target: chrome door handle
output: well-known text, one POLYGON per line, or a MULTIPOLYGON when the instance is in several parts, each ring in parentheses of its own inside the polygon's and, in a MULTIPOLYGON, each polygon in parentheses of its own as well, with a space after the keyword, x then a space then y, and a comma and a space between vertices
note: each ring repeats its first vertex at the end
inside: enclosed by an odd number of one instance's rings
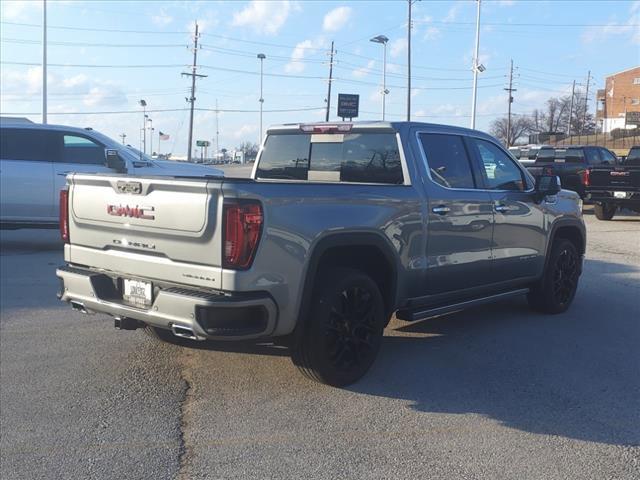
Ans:
POLYGON ((445 206, 437 206, 439 207, 434 207, 432 208, 432 212, 440 215, 444 215, 450 212, 450 208, 445 206))
POLYGON ((500 213, 508 212, 509 211, 509 207, 505 205, 496 205, 495 208, 496 211, 500 213))

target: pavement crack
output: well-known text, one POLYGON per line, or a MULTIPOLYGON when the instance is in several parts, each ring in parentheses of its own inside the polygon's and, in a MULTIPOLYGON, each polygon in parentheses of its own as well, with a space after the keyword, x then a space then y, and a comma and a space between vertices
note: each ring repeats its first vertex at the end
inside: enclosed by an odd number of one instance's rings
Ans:
POLYGON ((188 433, 192 411, 194 395, 193 396, 194 389, 192 375, 192 371, 190 367, 192 356, 192 352, 186 351, 184 354, 184 360, 181 364, 180 374, 183 384, 182 397, 180 402, 179 423, 178 448, 178 465, 177 480, 186 480, 191 478, 188 472, 192 451, 189 444, 188 433))

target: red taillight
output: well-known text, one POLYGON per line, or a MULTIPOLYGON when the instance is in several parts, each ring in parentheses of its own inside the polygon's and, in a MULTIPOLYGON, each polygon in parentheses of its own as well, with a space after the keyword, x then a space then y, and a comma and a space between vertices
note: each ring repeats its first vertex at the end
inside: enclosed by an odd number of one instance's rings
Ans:
POLYGON ((586 187, 590 186, 590 171, 591 170, 587 169, 583 171, 581 181, 582 179, 582 184, 586 187))
POLYGON ((68 190, 64 189, 60 191, 59 198, 60 202, 59 209, 59 224, 60 232, 62 240, 66 243, 70 243, 69 226, 69 215, 68 194, 68 190))
POLYGON ((262 208, 259 202, 253 201, 246 202, 233 202, 225 203, 223 209, 224 232, 223 247, 223 268, 246 269, 250 267, 260 238, 263 220, 262 208))

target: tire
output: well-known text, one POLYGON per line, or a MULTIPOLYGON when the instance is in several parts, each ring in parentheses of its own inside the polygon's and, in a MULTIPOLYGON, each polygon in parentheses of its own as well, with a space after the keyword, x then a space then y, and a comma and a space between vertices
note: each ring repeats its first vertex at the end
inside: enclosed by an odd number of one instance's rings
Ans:
POLYGON ((581 267, 581 260, 580 255, 574 243, 566 239, 558 239, 553 243, 550 254, 542 279, 533 286, 528 296, 529 305, 535 310, 550 314, 557 314, 565 312, 569 307, 574 299, 578 284, 581 267))
POLYGON ((594 206, 594 212, 597 219, 607 221, 612 219, 617 211, 617 207, 614 205, 610 205, 605 203, 601 204, 596 203, 594 206))
POLYGON ((346 268, 332 268, 320 277, 313 291, 308 317, 300 319, 292 343, 292 361, 306 376, 316 381, 336 387, 342 387, 356 382, 369 370, 377 355, 380 347, 386 320, 383 298, 375 282, 365 274, 357 270, 346 268))

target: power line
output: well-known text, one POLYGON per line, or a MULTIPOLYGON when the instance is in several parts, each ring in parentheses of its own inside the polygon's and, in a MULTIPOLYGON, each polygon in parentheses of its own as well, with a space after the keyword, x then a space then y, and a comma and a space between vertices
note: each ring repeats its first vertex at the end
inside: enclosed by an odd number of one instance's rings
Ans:
MULTIPOLYGON (((188 46, 186 43, 180 44, 132 44, 97 43, 76 42, 48 41, 47 45, 67 46, 90 47, 103 47, 126 48, 162 48, 179 47, 184 48, 188 46)), ((16 38, 2 37, 0 41, 3 42, 19 44, 28 44, 41 45, 43 41, 39 40, 23 39, 16 38)))
MULTIPOLYGON (((83 27, 57 26, 47 25, 48 29, 72 30, 79 31, 107 32, 120 33, 152 34, 189 34, 192 32, 186 31, 174 31, 140 30, 112 29, 83 27)), ((19 26, 25 27, 42 28, 41 24, 5 21, 0 21, 0 24, 19 26)))
MULTIPOLYGON (((120 111, 111 111, 55 112, 49 112, 48 115, 94 115, 117 114, 140 114, 139 110, 122 110, 120 111)), ((264 110, 264 113, 283 113, 292 112, 315 111, 324 110, 324 106, 318 106, 314 107, 287 108, 279 109, 264 110)), ((259 113, 259 110, 239 109, 220 109, 195 107, 195 111, 213 112, 217 111, 221 113, 259 113)), ((187 106, 183 108, 159 109, 146 110, 147 113, 182 112, 187 112, 190 110, 187 106)), ((39 115, 41 112, 3 112, 3 115, 11 116, 24 115, 39 115)))
MULTIPOLYGON (((543 27, 559 27, 557 28, 566 27, 635 27, 640 26, 640 24, 634 23, 619 23, 597 24, 571 23, 529 23, 507 22, 483 22, 483 26, 509 26, 520 27, 524 26, 543 27)), ((448 21, 426 20, 416 20, 417 23, 449 25, 466 25, 471 26, 475 25, 475 22, 462 22, 448 21)))

